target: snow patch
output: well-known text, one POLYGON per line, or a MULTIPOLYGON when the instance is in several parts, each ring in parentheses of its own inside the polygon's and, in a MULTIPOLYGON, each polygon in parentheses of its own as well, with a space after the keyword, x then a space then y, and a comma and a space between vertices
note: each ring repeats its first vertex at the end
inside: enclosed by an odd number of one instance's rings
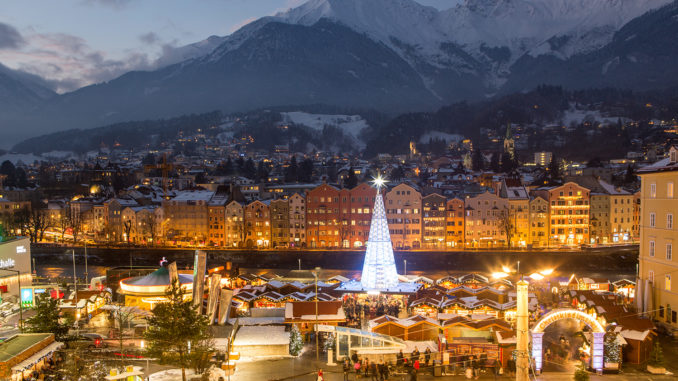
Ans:
POLYGON ((302 112, 286 112, 281 114, 285 122, 308 127, 321 133, 325 126, 333 126, 338 128, 343 131, 345 135, 352 137, 362 150, 366 145, 358 138, 361 132, 369 126, 366 120, 359 115, 339 115, 313 114, 302 112))
POLYGON ((622 122, 627 120, 626 118, 615 116, 603 116, 600 111, 596 110, 595 111, 578 109, 572 106, 569 110, 565 111, 562 120, 562 124, 565 126, 570 126, 573 124, 580 124, 584 122, 597 122, 604 125, 609 125, 617 123, 621 118, 622 122))
POLYGON ((269 345, 285 345, 289 344, 290 337, 290 333, 285 331, 285 326, 242 326, 238 331, 235 339, 233 343, 234 346, 246 346, 269 345))
POLYGON ((420 137, 419 142, 422 143, 428 143, 430 139, 437 140, 443 140, 447 143, 458 142, 464 139, 463 135, 453 134, 447 133, 439 131, 430 131, 420 137))

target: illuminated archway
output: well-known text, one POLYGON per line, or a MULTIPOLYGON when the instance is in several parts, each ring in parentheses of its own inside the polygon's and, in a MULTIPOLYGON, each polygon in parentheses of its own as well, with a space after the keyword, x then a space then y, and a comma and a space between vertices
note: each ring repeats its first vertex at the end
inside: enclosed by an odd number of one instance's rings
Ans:
POLYGON ((537 373, 541 372, 543 365, 543 354, 542 341, 545 329, 554 322, 564 319, 574 319, 584 323, 591 328, 593 335, 593 340, 591 360, 591 367, 601 373, 603 369, 604 341, 605 329, 594 317, 579 310, 573 309, 556 309, 544 315, 535 325, 531 330, 532 344, 532 355, 537 373))

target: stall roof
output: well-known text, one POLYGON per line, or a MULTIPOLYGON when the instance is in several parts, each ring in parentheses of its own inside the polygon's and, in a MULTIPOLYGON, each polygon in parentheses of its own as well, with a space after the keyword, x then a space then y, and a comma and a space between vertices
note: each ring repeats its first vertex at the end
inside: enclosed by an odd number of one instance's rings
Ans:
POLYGON ((32 365, 38 360, 46 356, 62 347, 65 344, 61 342, 54 342, 49 345, 33 355, 23 361, 12 367, 12 371, 20 372, 28 368, 32 365))
POLYGON ((50 333, 32 333, 30 334, 21 334, 11 337, 0 344, 0 362, 6 362, 37 344, 53 335, 50 333))

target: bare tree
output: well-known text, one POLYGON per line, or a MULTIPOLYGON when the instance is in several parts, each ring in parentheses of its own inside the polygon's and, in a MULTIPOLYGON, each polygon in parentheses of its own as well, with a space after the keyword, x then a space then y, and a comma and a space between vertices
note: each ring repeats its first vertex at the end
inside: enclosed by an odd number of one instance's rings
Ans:
POLYGON ((144 237, 149 237, 152 245, 154 245, 156 241, 157 231, 157 220, 153 214, 147 214, 144 218, 142 223, 144 231, 143 232, 144 237))
POLYGON ((506 237, 507 239, 507 247, 511 247, 512 239, 515 233, 515 226, 513 213, 508 210, 503 210, 499 216, 499 227, 506 237))
POLYGON ((25 211, 26 215, 26 222, 25 229, 29 236, 32 243, 34 243, 42 240, 46 229, 48 224, 46 215, 44 210, 36 207, 25 211))
POLYGON ((75 210, 71 207, 66 208, 68 227, 70 227, 72 231, 73 241, 74 245, 77 244, 77 240, 79 235, 82 231, 83 225, 83 218, 81 213, 75 210))
MULTIPOLYGON (((132 322, 142 316, 142 312, 135 307, 123 306, 116 305, 115 309, 109 317, 109 321, 111 325, 111 329, 115 334, 118 341, 120 353, 124 355, 124 346, 125 330, 131 330, 132 326, 132 322)), ((124 359, 123 355, 120 359, 124 359)))
POLYGON ((133 222, 130 220, 132 219, 128 219, 123 222, 123 229, 125 233, 126 239, 128 246, 130 246, 132 227, 133 229, 133 222))
POLYGON ((60 229, 61 233, 61 240, 63 243, 64 239, 66 229, 69 227, 69 219, 68 206, 65 206, 60 212, 57 221, 57 227, 60 229))

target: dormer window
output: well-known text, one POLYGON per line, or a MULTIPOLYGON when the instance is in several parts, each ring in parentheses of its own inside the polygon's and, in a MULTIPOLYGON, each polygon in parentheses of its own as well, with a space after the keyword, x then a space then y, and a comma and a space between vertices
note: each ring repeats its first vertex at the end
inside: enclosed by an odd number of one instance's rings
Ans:
POLYGON ((676 147, 672 147, 671 146, 669 155, 670 157, 670 163, 672 164, 676 163, 677 159, 677 151, 676 147))

